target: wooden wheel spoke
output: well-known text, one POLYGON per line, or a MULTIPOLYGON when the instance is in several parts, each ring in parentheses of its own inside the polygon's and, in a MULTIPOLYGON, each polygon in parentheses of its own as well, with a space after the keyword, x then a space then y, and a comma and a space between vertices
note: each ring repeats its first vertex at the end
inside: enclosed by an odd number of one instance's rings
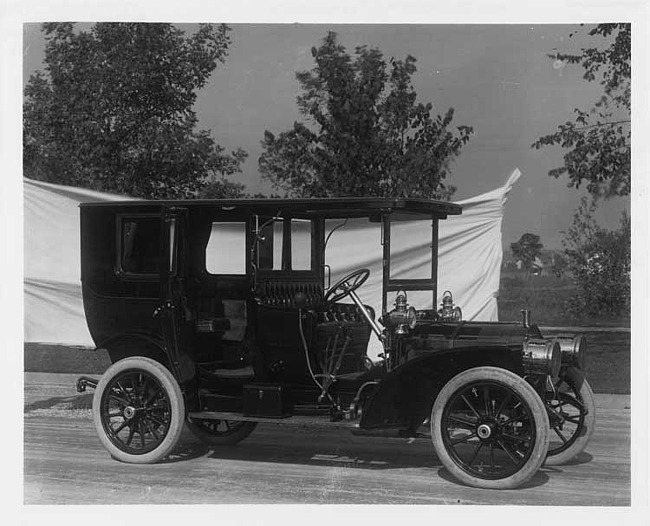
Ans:
POLYGON ((556 434, 559 436, 563 443, 567 443, 567 439, 566 438, 562 433, 560 429, 557 426, 553 428, 556 434))
POLYGON ((501 423, 502 427, 503 426, 509 425, 515 422, 524 421, 530 420, 530 415, 526 414, 522 414, 511 418, 501 423))
POLYGON ((152 435, 155 439, 156 441, 160 440, 160 438, 154 427, 153 427, 149 421, 146 421, 146 425, 147 429, 152 435))
POLYGON ((466 397, 465 395, 461 395, 461 398, 472 412, 477 418, 480 418, 480 416, 476 409, 474 407, 469 401, 466 397))
POLYGON ((117 429, 112 430, 114 434, 118 435, 117 434, 128 425, 129 421, 125 419, 117 429))
POLYGON ((166 426, 166 422, 165 421, 158 418, 152 414, 150 414, 148 418, 149 418, 150 421, 158 425, 159 426, 166 426))
POLYGON ((490 385, 486 384, 483 387, 482 392, 483 390, 484 404, 485 414, 488 416, 492 416, 492 415, 489 404, 489 398, 490 400, 489 391, 489 386, 490 385))
POLYGON ((533 438, 529 435, 515 435, 508 433, 503 432, 502 431, 501 436, 509 439, 513 441, 522 442, 528 444, 530 444, 533 438))
POLYGON ((135 429, 133 426, 129 426, 129 434, 126 443, 127 446, 130 446, 133 439, 135 433, 135 429))
POLYGON ((479 453, 483 446, 483 442, 479 441, 470 459, 467 464, 469 468, 472 464, 475 461, 478 456, 479 453))
POLYGON ((501 414, 512 397, 512 394, 509 392, 507 392, 506 396, 505 396, 496 412, 495 412, 494 416, 497 416, 501 414))
POLYGON ((467 427, 471 429, 473 429, 476 427, 476 423, 456 415, 450 415, 449 414, 448 419, 449 420, 467 427))
POLYGON ((501 448, 515 465, 518 464, 519 460, 514 455, 506 445, 501 439, 496 439, 497 442, 501 448))
POLYGON ((454 446, 467 441, 478 436, 476 432, 473 432, 473 433, 454 439, 450 441, 450 445, 454 446))
POLYGON ((138 426, 138 431, 140 436, 140 440, 142 449, 146 448, 145 447, 145 434, 144 432, 142 423, 140 422, 138 426))
POLYGON ((109 393, 109 398, 115 401, 124 406, 129 406, 131 405, 131 401, 122 397, 118 395, 114 392, 109 393))
POLYGON ((121 392, 126 398, 128 400, 127 405, 131 404, 133 403, 132 398, 129 392, 121 385, 119 381, 115 381, 115 386, 119 392, 121 392))

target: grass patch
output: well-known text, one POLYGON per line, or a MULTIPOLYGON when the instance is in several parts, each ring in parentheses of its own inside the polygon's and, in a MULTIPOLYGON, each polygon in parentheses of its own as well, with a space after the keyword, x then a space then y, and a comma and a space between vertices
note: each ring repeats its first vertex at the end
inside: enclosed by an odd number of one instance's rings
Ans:
POLYGON ((524 273, 503 271, 501 275, 501 280, 498 300, 499 320, 504 321, 517 321, 521 319, 521 309, 531 310, 532 322, 541 326, 569 326, 573 325, 607 327, 630 327, 630 317, 616 318, 569 317, 564 314, 564 306, 572 296, 576 294, 576 287, 572 280, 553 276, 529 276, 524 273))
POLYGON ((24 343, 24 372, 31 372, 98 374, 102 374, 110 365, 110 360, 107 351, 95 351, 91 348, 53 344, 24 343))
POLYGON ((562 313, 564 303, 574 294, 574 288, 572 282, 552 277, 533 276, 529 278, 509 275, 502 275, 498 301, 499 319, 503 321, 517 321, 521 319, 521 309, 527 309, 531 311, 533 323, 541 325, 557 325, 566 324, 566 320, 562 313))
POLYGON ((630 394, 631 372, 631 333, 612 333, 600 332, 586 334, 588 342, 588 353, 586 369, 586 376, 594 391, 600 393, 623 394, 630 394))
MULTIPOLYGON (((631 372, 631 332, 606 332, 602 331, 594 332, 584 331, 583 333, 587 340, 588 345, 587 362, 585 370, 585 375, 594 392, 614 394, 630 394, 631 372)), ((544 336, 551 337, 560 331, 544 331, 544 336)))

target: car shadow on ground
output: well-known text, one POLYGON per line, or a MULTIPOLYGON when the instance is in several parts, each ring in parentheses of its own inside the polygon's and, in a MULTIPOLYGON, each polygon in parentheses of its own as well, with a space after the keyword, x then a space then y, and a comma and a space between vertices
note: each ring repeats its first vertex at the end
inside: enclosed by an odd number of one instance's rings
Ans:
MULTIPOLYGON (((366 443, 334 442, 328 445, 320 441, 316 444, 292 441, 287 437, 287 443, 281 446, 276 443, 258 441, 219 448, 211 448, 206 458, 210 459, 289 464, 369 470, 426 469, 434 470, 443 479, 454 484, 460 483, 447 471, 437 457, 430 442, 426 440, 411 442, 405 439, 375 438, 366 443)), ((550 479, 546 469, 541 469, 529 481, 517 488, 517 490, 537 488, 548 483, 550 479)))
MULTIPOLYGON (((363 469, 387 469, 425 467, 435 468, 442 467, 435 454, 430 440, 421 438, 417 439, 356 436, 344 429, 320 429, 261 424, 248 438, 233 446, 210 447, 207 458, 225 460, 239 460, 244 461, 345 467, 363 469)), ((179 445, 199 441, 191 433, 185 430, 179 445)))
POLYGON ((573 466, 590 463, 595 458, 590 454, 586 452, 582 452, 572 459, 560 465, 556 466, 550 466, 544 465, 541 469, 548 472, 563 472, 563 466, 573 466))
MULTIPOLYGON (((543 485, 549 482, 550 478, 548 474, 544 472, 542 467, 542 470, 538 471, 531 479, 524 484, 515 488, 517 491, 522 490, 535 488, 543 485)), ((457 484, 461 484, 449 471, 442 467, 438 472, 438 475, 443 479, 449 482, 457 484)), ((489 490, 481 488, 481 491, 495 491, 500 492, 507 491, 509 490, 489 490)))
MULTIPOLYGON (((209 447, 205 459, 225 460, 317 466, 369 470, 385 470, 421 468, 435 470, 442 479, 458 485, 457 480, 444 468, 434 452, 432 443, 426 438, 415 439, 368 437, 353 436, 344 430, 334 431, 327 431, 321 434, 309 432, 304 434, 309 436, 296 440, 296 436, 289 430, 280 429, 271 431, 267 430, 257 434, 234 446, 209 447)), ((526 483, 517 489, 529 489, 541 486, 549 482, 549 473, 553 471, 543 468, 526 483)))
POLYGON ((242 444, 220 448, 213 448, 208 455, 209 459, 228 460, 239 460, 243 461, 337 467, 354 469, 375 470, 413 468, 436 468, 442 466, 433 451, 407 451, 401 450, 399 445, 384 449, 381 453, 369 452, 367 448, 363 450, 357 447, 319 446, 291 443, 290 447, 286 446, 280 450, 276 445, 262 446, 255 446, 242 444))
POLYGON ((159 465, 172 464, 182 462, 184 462, 195 459, 205 457, 210 451, 209 447, 203 444, 195 442, 194 444, 187 441, 184 441, 174 448, 172 453, 155 464, 159 465))

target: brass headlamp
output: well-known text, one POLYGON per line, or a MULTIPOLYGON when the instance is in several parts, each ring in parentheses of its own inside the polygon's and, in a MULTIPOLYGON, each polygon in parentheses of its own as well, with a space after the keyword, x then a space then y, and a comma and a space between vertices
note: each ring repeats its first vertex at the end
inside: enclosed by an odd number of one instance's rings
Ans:
POLYGON ((414 329, 417 322, 417 310, 413 307, 409 307, 406 293, 403 291, 399 291, 396 296, 395 301, 395 308, 383 316, 381 321, 384 326, 389 327, 395 327, 395 334, 406 334, 409 329, 414 329))
POLYGON ((439 318, 444 321, 462 321, 462 312, 460 308, 454 305, 453 298, 451 291, 447 290, 443 294, 441 305, 441 308, 437 312, 439 318))

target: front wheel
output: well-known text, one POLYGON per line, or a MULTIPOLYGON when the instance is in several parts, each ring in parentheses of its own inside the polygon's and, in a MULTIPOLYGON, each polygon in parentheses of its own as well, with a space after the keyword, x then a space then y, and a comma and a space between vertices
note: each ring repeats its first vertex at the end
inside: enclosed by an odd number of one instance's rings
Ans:
POLYGON ((103 374, 97 386, 93 400, 93 418, 100 440, 113 457, 123 462, 143 464, 156 462, 169 454, 175 446, 182 432, 185 414, 185 406, 180 387, 169 370, 160 363, 146 357, 129 357, 115 363, 103 374))
POLYGON ((593 392, 589 384, 580 370, 575 368, 568 368, 560 374, 559 380, 554 387, 554 391, 547 396, 546 404, 549 414, 551 433, 548 454, 545 464, 551 466, 561 465, 573 459, 585 449, 594 430, 596 417, 596 410, 593 392))
POLYGON ((216 446, 233 445, 243 440, 250 435, 257 425, 257 422, 219 420, 192 418, 188 418, 186 423, 189 430, 200 440, 205 444, 212 446, 216 446))
POLYGON ((524 484, 539 470, 545 460, 549 443, 549 423, 544 404, 533 388, 524 380, 510 371, 493 367, 477 367, 463 372, 451 379, 440 392, 433 406, 431 420, 431 434, 435 450, 444 467, 458 480, 470 486, 489 489, 512 489, 524 484))

